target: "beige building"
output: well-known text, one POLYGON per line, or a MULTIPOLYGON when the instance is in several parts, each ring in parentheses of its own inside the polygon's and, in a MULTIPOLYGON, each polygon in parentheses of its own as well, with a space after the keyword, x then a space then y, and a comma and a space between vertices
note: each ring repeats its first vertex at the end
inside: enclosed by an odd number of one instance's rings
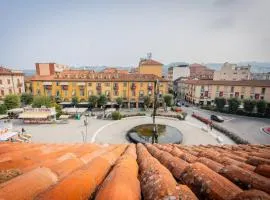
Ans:
POLYGON ((20 71, 11 70, 3 67, 0 67, 0 98, 3 99, 6 95, 11 94, 21 94, 25 91, 24 84, 24 74, 20 71))
POLYGON ((214 76, 213 80, 231 80, 235 81, 242 80, 250 80, 251 78, 251 74, 250 70, 251 66, 250 65, 246 66, 238 66, 235 64, 231 64, 227 62, 225 63, 224 63, 220 71, 216 71, 214 72, 214 76))
POLYGON ((189 64, 190 73, 190 77, 191 79, 208 80, 213 80, 214 69, 213 71, 213 69, 209 69, 209 68, 205 66, 200 64, 195 63, 190 65, 189 64))
POLYGON ((37 75, 42 76, 47 76, 55 74, 57 72, 63 72, 61 71, 69 69, 69 66, 61 64, 53 63, 35 63, 36 67, 36 71, 37 75))
POLYGON ((238 98, 241 100, 245 99, 264 100, 270 103, 270 81, 266 80, 267 81, 248 80, 242 81, 225 81, 203 80, 188 80, 184 81, 178 81, 178 96, 183 99, 195 104, 209 104, 213 103, 216 97, 223 97, 227 99, 230 98, 238 98))

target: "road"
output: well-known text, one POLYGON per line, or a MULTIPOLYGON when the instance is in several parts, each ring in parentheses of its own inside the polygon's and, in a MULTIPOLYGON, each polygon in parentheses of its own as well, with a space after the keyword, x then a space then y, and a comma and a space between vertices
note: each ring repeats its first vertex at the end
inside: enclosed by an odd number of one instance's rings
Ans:
POLYGON ((212 111, 204 110, 194 106, 190 106, 192 107, 183 107, 184 112, 185 110, 191 116, 193 112, 197 114, 210 119, 210 114, 215 114, 223 117, 225 121, 223 123, 219 123, 220 125, 229 130, 253 144, 270 144, 270 135, 262 131, 261 130, 262 127, 270 126, 270 119, 260 118, 249 117, 243 116, 235 115, 220 113, 212 111))

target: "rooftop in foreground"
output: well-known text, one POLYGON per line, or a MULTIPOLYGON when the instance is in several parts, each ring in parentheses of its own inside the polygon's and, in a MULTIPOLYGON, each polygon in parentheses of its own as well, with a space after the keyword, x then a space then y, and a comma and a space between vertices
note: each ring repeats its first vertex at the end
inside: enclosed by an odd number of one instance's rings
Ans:
POLYGON ((204 145, 192 146, 165 144, 127 145, 71 144, 11 143, 0 143, 0 199, 113 199, 118 200, 135 199, 237 199, 270 199, 270 145, 204 145))

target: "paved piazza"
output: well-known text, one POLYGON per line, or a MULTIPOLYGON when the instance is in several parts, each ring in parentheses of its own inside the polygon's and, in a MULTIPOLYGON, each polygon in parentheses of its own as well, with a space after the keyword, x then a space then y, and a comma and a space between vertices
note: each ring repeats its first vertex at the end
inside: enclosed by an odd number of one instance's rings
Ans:
MULTIPOLYGON (((32 142, 46 142, 55 143, 59 142, 63 143, 76 142, 83 142, 82 132, 85 132, 85 127, 83 124, 84 117, 82 117, 81 120, 69 120, 68 124, 39 125, 24 125, 17 121, 13 123, 14 130, 20 131, 22 127, 26 130, 26 132, 32 135, 32 142)), ((90 118, 89 120, 87 142, 106 143, 110 143, 114 144, 119 143, 129 143, 126 139, 126 132, 133 127, 140 124, 152 123, 152 118, 147 116, 142 117, 133 117, 120 120, 116 121, 110 120, 102 120, 90 118)), ((188 116, 186 121, 181 121, 173 119, 166 119, 157 117, 157 123, 169 125, 175 127, 181 131, 183 135, 183 144, 218 144, 218 143, 214 136, 217 135, 222 137, 224 141, 222 142, 229 144, 234 143, 230 139, 214 130, 211 132, 202 131, 202 127, 205 127, 205 125, 189 116, 188 116)))
MULTIPOLYGON (((33 142, 67 143, 76 142, 82 142, 83 140, 82 132, 86 131, 84 124, 85 117, 82 117, 81 120, 76 120, 70 119, 68 124, 33 125, 24 125, 18 120, 13 122, 13 129, 19 131, 20 131, 23 126, 27 133, 31 134, 33 142)), ((126 118, 118 121, 89 118, 87 142, 106 143, 116 144, 117 143, 128 143, 126 136, 126 132, 135 126, 142 124, 152 123, 152 119, 148 113, 149 116, 135 117, 126 118)), ((188 112, 188 115, 185 121, 181 121, 174 119, 157 118, 157 123, 173 126, 181 131, 183 135, 183 144, 219 144, 215 137, 219 136, 223 139, 223 143, 230 144, 234 143, 231 139, 219 132, 213 129, 212 131, 207 132, 201 129, 207 129, 206 125, 196 119, 191 117, 192 111, 204 117, 208 117, 214 112, 210 112, 193 107, 186 108, 185 106, 184 111, 188 112)), ((270 135, 262 131, 262 128, 270 124, 270 120, 268 119, 251 118, 232 115, 223 115, 225 122, 220 124, 252 143, 269 144, 270 142, 270 135)))

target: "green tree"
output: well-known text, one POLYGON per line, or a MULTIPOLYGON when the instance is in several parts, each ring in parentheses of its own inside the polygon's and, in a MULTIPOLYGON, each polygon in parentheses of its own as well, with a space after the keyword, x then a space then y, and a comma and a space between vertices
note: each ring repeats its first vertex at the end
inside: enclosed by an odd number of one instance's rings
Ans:
POLYGON ((20 106, 20 97, 18 95, 12 94, 11 95, 7 95, 4 99, 4 103, 8 110, 10 109, 17 108, 20 106))
POLYGON ((235 98, 232 98, 228 100, 229 106, 229 112, 232 113, 236 113, 237 109, 238 110, 240 103, 240 101, 239 100, 235 98))
POLYGON ((215 98, 215 103, 218 110, 221 111, 223 110, 226 103, 226 99, 224 98, 217 98, 219 97, 215 98))
POLYGON ((151 99, 150 96, 146 95, 148 96, 144 96, 144 105, 148 108, 149 107, 151 103, 151 99))
POLYGON ((98 99, 98 97, 94 95, 90 95, 92 96, 89 96, 88 101, 91 107, 95 107, 97 103, 98 99))
POLYGON ((7 108, 5 104, 1 104, 0 107, 0 114, 6 114, 7 110, 7 108))
POLYGON ((62 108, 59 104, 55 103, 54 102, 53 107, 55 107, 56 115, 57 120, 63 113, 62 110, 62 108))
POLYGON ((36 108, 40 108, 42 106, 46 106, 47 108, 52 107, 52 102, 50 97, 44 96, 35 96, 33 100, 32 107, 36 108))
POLYGON ((107 97, 103 94, 98 97, 98 101, 97 102, 98 106, 104 106, 107 102, 107 97))
POLYGON ((252 112, 256 104, 256 101, 255 100, 251 100, 247 99, 249 100, 244 100, 244 110, 248 112, 252 112))
POLYGON ((265 113, 267 104, 266 103, 264 100, 260 100, 258 101, 256 107, 257 105, 257 112, 259 113, 263 113, 261 114, 265 113))
POLYGON ((75 105, 75 108, 78 104, 78 98, 79 97, 75 96, 73 97, 72 98, 72 103, 74 107, 75 105))
POLYGON ((117 104, 121 107, 123 102, 123 98, 121 97, 117 97, 116 100, 117 104))
POLYGON ((170 94, 165 94, 163 97, 164 101, 166 104, 166 106, 169 106, 169 108, 172 104, 173 96, 170 94))
POLYGON ((33 95, 29 93, 24 93, 22 94, 20 100, 21 98, 21 103, 24 105, 30 105, 33 101, 33 95))

